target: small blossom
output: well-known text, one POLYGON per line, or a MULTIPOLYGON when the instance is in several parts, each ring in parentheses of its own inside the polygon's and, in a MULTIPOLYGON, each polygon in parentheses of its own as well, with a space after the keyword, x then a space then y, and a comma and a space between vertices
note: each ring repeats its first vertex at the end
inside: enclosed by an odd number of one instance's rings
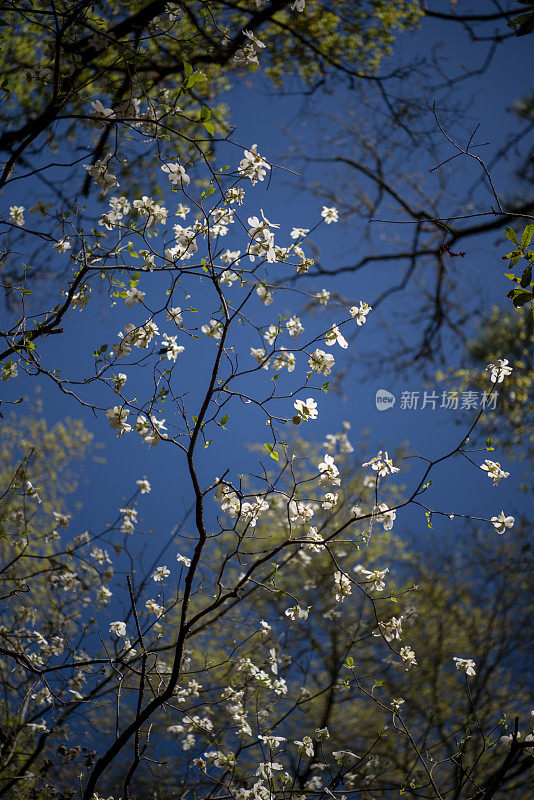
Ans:
POLYGON ((328 377, 335 363, 333 356, 319 349, 316 349, 309 359, 309 365, 312 370, 324 375, 328 377))
POLYGON ((499 515, 491 518, 491 521, 495 528, 498 534, 503 534, 506 529, 510 529, 514 526, 515 518, 511 516, 505 516, 504 511, 501 511, 499 515))
POLYGON ((372 458, 369 462, 362 463, 362 467, 370 466, 376 471, 379 477, 385 477, 386 475, 395 473, 400 471, 398 467, 393 466, 393 462, 389 458, 387 450, 384 457, 382 454, 382 450, 380 450, 376 457, 372 458))
POLYGON ((152 576, 153 580, 156 582, 162 582, 164 578, 168 577, 170 574, 170 570, 165 566, 158 566, 152 576))
POLYGON ((401 648, 400 653, 402 659, 406 664, 406 670, 408 670, 412 667, 418 666, 416 660, 415 653, 410 646, 405 646, 401 648))
POLYGON ((305 401, 298 399, 294 402, 294 407, 297 413, 298 417, 304 420, 313 420, 318 417, 317 404, 313 398, 307 398, 305 401))
POLYGON ((456 663, 457 670, 462 670, 469 676, 476 676, 475 665, 474 660, 457 657, 452 658, 456 663))
POLYGON ((492 383, 502 383, 505 377, 512 373, 513 367, 509 365, 508 359, 498 359, 495 365, 492 363, 487 365, 486 370, 490 372, 490 379, 492 383))
POLYGON ((180 554, 177 554, 177 561, 182 564, 188 568, 190 567, 191 563, 191 559, 187 557, 180 554))
POLYGON ((209 324, 206 324, 201 327, 202 332, 207 336, 214 339, 218 340, 222 338, 224 328, 223 323, 215 320, 211 319, 209 324))
POLYGON ((308 619, 309 609, 305 609, 297 605, 297 606, 292 607, 285 610, 285 615, 294 621, 303 620, 308 619))
POLYGON ((493 479, 494 485, 497 485, 501 479, 509 477, 510 473, 506 472, 501 469, 500 463, 496 462, 486 459, 484 464, 480 465, 481 469, 486 471, 489 478, 493 479))
POLYGON ((69 240, 65 238, 63 238, 57 242, 53 245, 53 249, 62 254, 66 253, 72 246, 69 240))
POLYGON ((124 638, 126 634, 126 623, 122 621, 116 621, 109 624, 109 632, 116 635, 124 638))
POLYGON ((369 313, 373 308, 365 302, 361 300, 359 306, 354 306, 350 308, 349 312, 352 318, 356 320, 358 326, 362 326, 366 322, 366 318, 369 313))
POLYGON ((323 206, 321 216, 324 219, 326 224, 330 224, 333 222, 338 222, 338 212, 337 208, 333 207, 329 208, 330 207, 323 206))
POLYGON ((139 489, 141 494, 145 494, 150 493, 151 489, 151 486, 149 482, 146 478, 142 478, 144 479, 137 480, 136 483, 139 489))
POLYGON ((161 166, 161 171, 167 174, 170 182, 172 186, 180 185, 182 184, 186 185, 190 183, 190 178, 187 174, 184 167, 177 163, 168 163, 161 166))
POLYGON ((10 206, 9 213, 10 221, 15 224, 19 226, 24 226, 24 206, 10 206))
POLYGON ((250 149, 244 151, 244 157, 241 161, 238 170, 239 174, 243 177, 248 177, 251 181, 253 185, 258 181, 263 181, 267 171, 271 169, 268 163, 257 151, 257 144, 253 144, 250 149))

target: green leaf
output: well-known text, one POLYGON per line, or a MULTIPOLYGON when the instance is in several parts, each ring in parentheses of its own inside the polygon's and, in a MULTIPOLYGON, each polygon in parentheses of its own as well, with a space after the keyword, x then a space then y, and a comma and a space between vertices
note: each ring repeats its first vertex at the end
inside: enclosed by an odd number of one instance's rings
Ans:
POLYGON ((269 453, 270 457, 277 461, 279 460, 279 456, 277 452, 274 450, 274 446, 268 443, 264 443, 265 448, 266 448, 269 453))
POLYGON ((505 227, 505 237, 516 244, 518 243, 517 235, 515 231, 511 228, 509 227, 505 227))
POLYGON ((227 423, 229 418, 229 415, 227 414, 225 414, 223 418, 220 420, 220 424, 223 425, 227 423))
POLYGON ((533 299, 533 292, 527 291, 520 289, 514 289, 508 292, 506 296, 511 298, 514 305, 517 308, 521 307, 525 304, 533 299))
POLYGON ((534 224, 529 224, 525 229, 521 237, 521 246, 524 251, 527 248, 531 241, 534 234, 534 224))
POLYGON ((192 74, 193 70, 192 66, 188 63, 184 61, 183 63, 184 71, 185 75, 188 77, 192 74))
POLYGON ((520 284, 523 289, 529 286, 532 280, 532 265, 528 265, 524 271, 521 277, 520 284))
POLYGON ((205 121, 203 124, 208 133, 213 136, 215 132, 215 127, 212 121, 205 121))

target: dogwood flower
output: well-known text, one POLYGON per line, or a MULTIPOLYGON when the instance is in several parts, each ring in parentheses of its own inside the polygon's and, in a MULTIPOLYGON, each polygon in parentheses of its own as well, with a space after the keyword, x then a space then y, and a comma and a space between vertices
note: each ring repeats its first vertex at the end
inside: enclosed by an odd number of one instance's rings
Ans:
POLYGON ((189 568, 191 564, 191 559, 187 557, 180 554, 177 554, 177 561, 182 564, 186 567, 189 568))
POLYGON ((324 460, 318 464, 318 468, 321 474, 320 481, 321 484, 330 483, 333 485, 340 485, 341 481, 339 477, 339 470, 335 464, 333 456, 327 454, 324 455, 324 460))
POLYGON ((371 466, 377 473, 379 477, 385 477, 386 475, 395 473, 400 471, 400 469, 394 466, 392 460, 389 458, 387 450, 384 457, 382 454, 382 450, 380 450, 376 457, 372 458, 369 462, 362 463, 362 467, 371 466))
POLYGON ((396 518, 396 510, 390 510, 386 504, 383 503, 378 506, 378 512, 376 516, 376 521, 382 523, 384 530, 391 530, 394 522, 396 518))
POLYGON ((334 357, 319 349, 316 349, 309 359, 309 365, 312 370, 324 375, 328 377, 335 363, 334 357))
POLYGON ((292 607, 285 610, 285 615, 294 621, 304 620, 308 618, 309 609, 305 609, 298 605, 293 607, 292 607))
POLYGON ((106 415, 110 423, 112 429, 118 431, 118 436, 131 431, 132 429, 131 425, 127 423, 127 418, 129 414, 129 410, 119 406, 114 407, 106 410, 106 415))
POLYGON ((294 744, 298 747, 301 753, 304 753, 307 757, 312 758, 314 754, 314 746, 313 741, 310 736, 305 736, 302 741, 294 740, 294 744))
POLYGON ((333 590, 335 595, 335 599, 337 602, 342 603, 345 597, 351 594, 352 590, 352 585, 347 575, 340 571, 336 571, 334 574, 334 585, 333 590))
POLYGON ((505 530, 514 527, 515 518, 511 516, 505 516, 504 511, 501 511, 499 515, 491 518, 491 521, 495 528, 498 534, 503 534, 505 530))
POLYGON ((401 648, 400 653, 402 659, 406 664, 406 670, 408 670, 412 667, 418 666, 416 660, 415 653, 410 646, 405 646, 401 648))
POLYGON ((24 225, 24 206, 10 206, 9 213, 10 221, 17 225, 22 226, 24 225))
POLYGON ((305 401, 298 399, 294 402, 294 407, 299 417, 304 420, 312 420, 318 418, 317 403, 313 398, 307 398, 305 401))
POLYGON ((300 318, 296 316, 292 316, 286 323, 286 327, 291 337, 295 339, 304 332, 304 327, 302 326, 300 318))
POLYGON ((166 163, 161 166, 161 171, 167 174, 171 185, 175 186, 180 184, 186 185, 190 183, 190 177, 186 174, 185 168, 178 163, 166 163))
POLYGON ((108 168, 108 163, 112 155, 111 152, 101 160, 97 160, 94 165, 83 165, 96 184, 102 187, 100 194, 104 197, 110 189, 119 185, 117 178, 108 168))
POLYGON ((290 237, 295 240, 300 239, 305 236, 309 233, 309 229, 307 228, 302 228, 294 227, 290 233, 290 237))
POLYGON ((136 483, 139 489, 141 494, 145 494, 150 493, 151 489, 151 486, 149 482, 146 478, 142 478, 144 479, 137 480, 136 483))
POLYGON ((155 582, 162 582, 164 578, 168 577, 170 574, 170 570, 165 566, 158 566, 154 572, 152 577, 155 582))
POLYGON ((267 171, 271 169, 268 163, 257 151, 257 144, 253 144, 249 150, 244 150, 244 157, 240 162, 238 169, 239 174, 243 177, 249 177, 253 186, 258 180, 263 181, 267 171))
POLYGON ((346 340, 341 333, 335 324, 327 333, 324 338, 325 344, 328 346, 332 346, 337 343, 339 344, 342 349, 348 349, 348 344, 346 340))
POLYGON ((182 311, 180 307, 172 307, 167 310, 167 320, 174 322, 178 326, 182 325, 183 322, 182 311))
POLYGON ((211 319, 209 324, 206 324, 201 327, 202 332, 207 336, 218 340, 222 338, 224 328, 223 323, 215 320, 211 319))
POLYGON ((146 293, 134 287, 127 291, 127 294, 125 300, 125 304, 127 307, 131 307, 135 304, 141 304, 146 293))
POLYGON ((315 295, 315 297, 318 303, 323 305, 327 305, 331 295, 332 294, 325 289, 323 289, 315 295))
POLYGON ((512 373, 513 367, 509 365, 508 359, 498 359, 495 365, 492 363, 487 365, 486 370, 490 372, 490 379, 492 383, 502 383, 505 377, 512 373))
POLYGON ((486 459, 484 464, 480 465, 481 469, 486 471, 489 478, 493 479, 494 485, 497 485, 501 479, 509 477, 510 473, 506 472, 501 469, 500 463, 496 462, 486 459))
POLYGON ((352 318, 356 320, 358 326, 365 324, 367 316, 372 309, 372 307, 365 302, 361 300, 359 306, 354 306, 350 308, 349 312, 352 318))
POLYGON ((475 665, 475 661, 471 659, 467 659, 458 657, 453 657, 453 661, 455 661, 457 670, 462 670, 469 676, 476 676, 475 665))
POLYGON ((388 566, 382 570, 374 569, 376 570, 367 570, 361 564, 354 566, 354 572, 361 575, 365 580, 371 584, 370 588, 380 592, 384 590, 386 584, 383 579, 389 570, 388 566))
POLYGON ((321 216, 325 221, 326 224, 330 224, 333 222, 338 222, 338 212, 337 208, 333 207, 329 207, 323 206, 321 216))
POLYGON ((53 249, 62 254, 66 253, 72 246, 69 240, 65 238, 63 238, 57 242, 53 245, 53 249))
POLYGON ((109 624, 109 632, 116 635, 124 638, 126 634, 126 623, 122 621, 116 621, 109 624))

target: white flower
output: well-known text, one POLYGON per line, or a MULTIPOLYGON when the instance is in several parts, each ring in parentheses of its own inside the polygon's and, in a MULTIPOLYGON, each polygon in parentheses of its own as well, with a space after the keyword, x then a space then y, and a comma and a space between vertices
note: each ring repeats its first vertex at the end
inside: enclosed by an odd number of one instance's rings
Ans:
POLYGON ((126 307, 131 307, 135 304, 141 304, 143 299, 145 295, 145 292, 143 292, 134 287, 127 291, 125 302, 126 307))
POLYGON ((502 383, 505 377, 509 375, 513 371, 513 367, 509 365, 508 359, 498 359, 495 365, 492 363, 487 365, 486 370, 491 372, 490 379, 492 383, 502 383))
POLYGON ((333 589, 336 601, 342 603, 345 597, 351 594, 352 590, 352 585, 350 579, 342 571, 336 571, 334 574, 334 585, 333 589))
POLYGON ((313 420, 318 417, 317 404, 313 398, 307 398, 306 401, 298 399, 294 402, 294 407, 297 413, 298 417, 304 420, 313 420))
POLYGON ((389 642, 395 639, 400 640, 402 632, 402 624, 403 618, 402 614, 399 618, 393 617, 389 621, 385 622, 379 621, 377 630, 373 631, 373 636, 378 637, 382 636, 387 642, 389 642))
POLYGON ((129 414, 129 410, 119 406, 114 407, 106 410, 106 415, 112 428, 113 429, 118 431, 118 436, 131 431, 132 429, 131 425, 127 423, 127 418, 129 414))
POLYGON ((190 211, 190 207, 181 203, 179 203, 175 215, 180 217, 183 219, 185 219, 187 215, 190 211))
POLYGON ((476 676, 475 665, 475 660, 456 657, 452 658, 456 663, 457 670, 462 670, 469 676, 476 676))
POLYGON ((244 30, 242 32, 244 36, 245 36, 257 47, 261 49, 265 48, 267 46, 259 40, 253 33, 252 31, 244 30))
POLYGON ((126 633, 126 623, 122 621, 116 621, 109 624, 109 632, 116 635, 121 637, 125 637, 126 633))
POLYGON ((32 483, 28 480, 26 480, 25 485, 26 493, 28 497, 34 500, 39 504, 42 503, 38 493, 38 489, 32 485, 32 483))
POLYGON ((327 333, 324 338, 325 344, 328 346, 333 346, 337 342, 343 350, 348 348, 348 344, 346 340, 341 333, 335 324, 327 333))
POLYGON ((370 466, 376 471, 379 477, 383 477, 389 474, 392 474, 400 471, 399 468, 393 466, 393 462, 389 458, 387 450, 384 457, 382 454, 382 450, 380 450, 376 457, 372 458, 369 462, 362 463, 362 467, 370 466))
POLYGON ((401 706, 406 702, 403 698, 396 698, 391 701, 391 705, 395 713, 399 711, 401 706))
POLYGON ((25 210, 24 206, 10 206, 9 213, 10 221, 17 225, 22 226, 24 225, 24 210, 25 210))
POLYGON ((151 489, 151 486, 149 482, 146 478, 142 479, 138 480, 137 479, 136 484, 139 488, 141 494, 143 494, 150 493, 151 489))
POLYGON ((286 327, 289 333, 294 340, 305 331, 298 316, 292 316, 286 323, 286 327))
POLYGON ((266 171, 272 169, 268 163, 257 151, 257 144, 253 144, 250 149, 244 151, 244 157, 241 161, 238 170, 241 176, 249 178, 253 185, 258 181, 263 181, 266 175, 266 171))
POLYGON ((182 564, 188 568, 190 567, 191 563, 191 559, 187 557, 180 554, 177 554, 177 561, 182 564))
POLYGON ((306 236, 309 232, 309 229, 305 228, 302 228, 294 227, 291 232, 290 235, 291 238, 296 240, 306 236))
POLYGON ((314 748, 313 741, 310 736, 305 736, 302 741, 294 740, 294 743, 299 749, 302 752, 307 756, 311 758, 314 754, 314 748))
POLYGON ((318 468, 321 473, 320 482, 321 484, 330 483, 333 485, 340 485, 341 481, 339 477, 339 470, 335 464, 333 456, 326 454, 324 456, 324 460, 318 464, 318 468))
POLYGON ((63 238, 57 242, 53 245, 53 249, 54 249, 58 252, 63 254, 70 250, 72 246, 70 242, 67 238, 63 238))
POLYGON ((309 609, 304 609, 298 605, 293 607, 292 607, 285 610, 285 615, 294 621, 303 620, 307 619, 309 613, 309 609))
POLYGON ((173 186, 182 184, 186 185, 190 183, 190 177, 186 173, 185 168, 178 163, 169 163, 161 165, 161 171, 168 174, 169 180, 173 186))
POLYGON ((494 485, 497 485, 501 479, 509 477, 510 473, 506 472, 501 469, 500 463, 496 462, 486 459, 484 464, 480 465, 481 469, 486 471, 489 478, 493 479, 494 485))
POLYGON ((169 360, 176 361, 178 355, 185 351, 185 347, 177 344, 177 336, 171 336, 167 334, 163 334, 162 345, 166 350, 165 356, 169 360))
POLYGON ((152 576, 153 580, 156 582, 161 582, 166 577, 170 576, 170 570, 165 566, 158 566, 152 576))
POLYGON ((356 319, 358 326, 362 325, 366 322, 366 318, 369 313, 373 308, 365 302, 360 300, 360 305, 351 307, 349 311, 352 318, 356 319))
POLYGON ((393 526, 393 523, 396 518, 396 510, 390 510, 386 504, 383 503, 378 506, 378 512, 376 516, 377 522, 382 522, 384 530, 391 530, 393 526))
POLYGON ((504 511, 501 511, 499 515, 491 518, 491 521, 495 528, 498 534, 503 534, 506 529, 512 528, 514 526, 515 518, 511 516, 505 516, 504 511))
POLYGON ((413 666, 417 666, 417 662, 416 660, 415 653, 410 646, 405 646, 401 648, 400 653, 401 657, 406 664, 406 670, 409 670, 413 666))
POLYGON ((388 567, 382 570, 374 569, 376 570, 370 570, 364 569, 362 565, 358 565, 354 567, 354 572, 362 575, 371 585, 370 587, 376 591, 380 592, 384 590, 385 586, 385 581, 383 580, 389 569, 388 567))
POLYGON ((104 196, 112 188, 119 185, 118 181, 115 175, 108 170, 108 162, 112 155, 111 153, 101 160, 97 160, 94 165, 83 165, 89 174, 94 180, 96 184, 102 187, 100 194, 104 196))
POLYGON ((180 307, 172 307, 167 310, 167 321, 173 321, 179 327, 183 322, 182 311, 180 307))
POLYGON ((96 598, 98 603, 102 605, 106 605, 113 593, 106 587, 102 586, 102 587, 98 588, 96 594, 96 598))
POLYGON ((154 599, 148 599, 145 604, 146 609, 151 613, 152 613, 159 617, 162 613, 164 609, 163 606, 159 605, 154 599))
POLYGON ((334 358, 331 354, 327 354, 326 352, 319 349, 316 349, 309 359, 309 365, 312 370, 324 375, 328 377, 335 363, 334 358))
POLYGON ((3 365, 1 375, 2 381, 7 381, 18 376, 18 365, 10 359, 3 365))
POLYGON ((326 224, 330 224, 333 222, 338 222, 338 210, 334 207, 328 208, 330 207, 323 206, 321 216, 325 221, 326 224))
POLYGON ((334 507, 337 503, 339 499, 339 495, 330 492, 326 492, 324 499, 321 504, 322 510, 328 510, 334 507))
POLYGON ((325 289, 323 289, 315 295, 316 298, 318 303, 323 305, 327 305, 331 295, 332 294, 325 289))
POLYGON ((291 11, 292 10, 296 10, 298 12, 303 12, 305 8, 306 2, 306 0, 293 0, 293 1, 290 6, 291 11))
POLYGON ((218 340, 222 338, 224 326, 221 322, 211 319, 209 324, 210 325, 206 324, 201 327, 202 332, 207 336, 218 340))

